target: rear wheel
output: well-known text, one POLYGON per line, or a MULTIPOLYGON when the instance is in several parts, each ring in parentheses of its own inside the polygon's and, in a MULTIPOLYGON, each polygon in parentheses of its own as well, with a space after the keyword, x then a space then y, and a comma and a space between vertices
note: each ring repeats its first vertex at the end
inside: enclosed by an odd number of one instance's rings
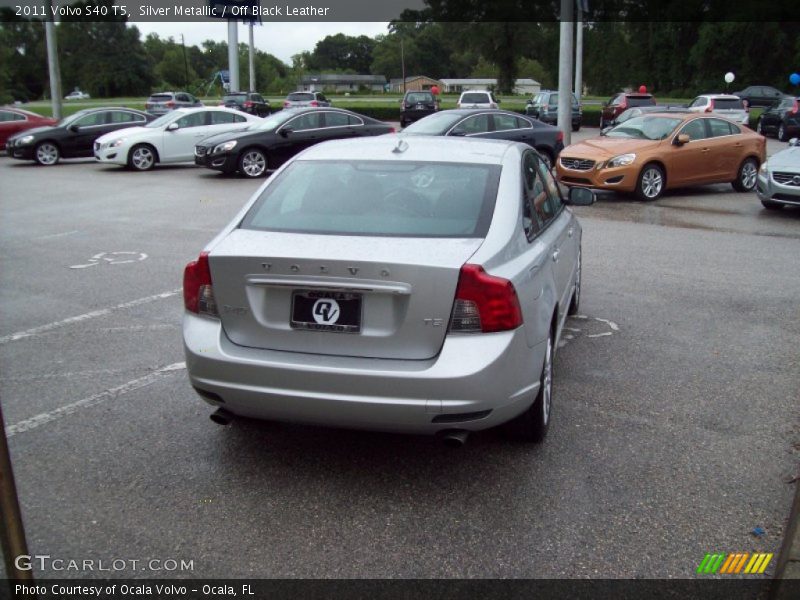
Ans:
POLYGON ((748 192, 753 190, 756 184, 758 168, 758 164, 756 160, 752 158, 747 158, 741 164, 737 174, 737 179, 731 183, 735 190, 739 192, 748 192))
POLYGON ((663 193, 665 181, 665 177, 662 168, 655 164, 649 164, 644 167, 640 173, 636 188, 636 193, 639 199, 647 201, 653 201, 659 198, 663 193))
POLYGON ((783 204, 768 200, 762 200, 761 202, 764 208, 771 210, 780 210, 783 208, 783 204))
POLYGON ((35 149, 35 159, 38 164, 45 166, 49 166, 57 164, 60 159, 60 150, 53 142, 41 142, 35 149))
POLYGON ((552 329, 547 340, 545 355, 539 382, 539 391, 531 407, 509 424, 510 429, 514 436, 524 441, 537 443, 543 441, 547 433, 550 421, 552 404, 553 362, 554 354, 554 338, 552 329))
POLYGON ((783 142, 788 141, 789 137, 788 136, 788 132, 785 124, 781 123, 778 129, 777 134, 778 139, 783 142))
POLYGON ((151 146, 144 144, 140 144, 133 147, 130 152, 128 158, 128 166, 133 169, 139 171, 146 171, 152 169, 156 162, 156 157, 155 150, 151 146))
POLYGON ((572 125, 572 130, 573 132, 577 132, 579 131, 581 127, 581 123, 576 123, 572 125))
POLYGON ((568 310, 568 315, 575 315, 579 312, 580 302, 581 286, 582 264, 582 254, 581 249, 579 246, 576 275, 575 289, 568 310))
POLYGON ((267 160, 263 151, 255 148, 251 148, 245 150, 240 157, 239 162, 239 171, 245 176, 251 178, 256 178, 265 175, 267 168, 267 160))

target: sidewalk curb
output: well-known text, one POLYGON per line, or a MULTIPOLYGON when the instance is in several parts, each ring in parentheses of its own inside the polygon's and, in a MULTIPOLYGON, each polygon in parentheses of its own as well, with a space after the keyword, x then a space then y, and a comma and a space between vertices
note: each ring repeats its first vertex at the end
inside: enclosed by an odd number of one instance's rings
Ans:
POLYGON ((794 498, 790 512, 786 531, 777 560, 774 577, 770 587, 769 600, 788 600, 792 594, 798 593, 796 584, 800 578, 800 527, 798 523, 800 519, 800 481, 796 481, 794 498), (787 581, 792 579, 794 583, 790 585, 787 581))

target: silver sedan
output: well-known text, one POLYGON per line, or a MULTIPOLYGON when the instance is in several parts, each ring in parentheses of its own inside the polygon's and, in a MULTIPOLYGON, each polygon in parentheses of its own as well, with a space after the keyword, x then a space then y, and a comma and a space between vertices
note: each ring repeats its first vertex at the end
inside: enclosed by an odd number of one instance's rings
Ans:
POLYGON ((780 209, 786 206, 800 206, 800 139, 794 138, 789 141, 788 147, 772 156, 761 165, 756 184, 756 192, 764 207, 768 209, 780 209))
POLYGON ((231 223, 185 268, 183 337, 190 382, 199 395, 218 409, 211 418, 222 424, 237 416, 375 430, 440 435, 453 445, 462 445, 468 433, 508 422, 523 439, 542 441, 550 424, 554 355, 565 318, 579 309, 581 273, 581 226, 567 205, 594 203, 593 192, 575 187, 565 199, 540 157, 529 146, 515 142, 389 136, 341 140, 314 145, 284 165, 258 190, 231 223))

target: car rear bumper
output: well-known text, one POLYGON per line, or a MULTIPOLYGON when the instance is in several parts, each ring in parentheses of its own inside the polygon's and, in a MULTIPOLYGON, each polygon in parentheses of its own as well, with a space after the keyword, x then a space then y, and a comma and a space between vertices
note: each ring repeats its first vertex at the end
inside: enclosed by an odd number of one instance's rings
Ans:
POLYGON ((539 385, 537 365, 542 365, 546 342, 528 348, 523 328, 503 333, 447 336, 440 354, 429 360, 393 360, 319 355, 248 348, 235 345, 226 336, 219 320, 185 313, 183 327, 187 371, 192 385, 207 402, 241 416, 349 428, 424 434, 432 434, 449 429, 483 430, 510 420, 528 408, 534 401, 539 385))
POLYGON ((775 182, 771 175, 768 177, 760 171, 756 183, 756 193, 760 199, 793 206, 800 206, 800 185, 783 185, 775 182))

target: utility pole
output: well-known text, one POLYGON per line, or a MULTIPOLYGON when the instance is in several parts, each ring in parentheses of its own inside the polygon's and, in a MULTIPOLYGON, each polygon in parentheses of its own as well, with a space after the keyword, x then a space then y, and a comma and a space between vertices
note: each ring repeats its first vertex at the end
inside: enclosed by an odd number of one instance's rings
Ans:
POLYGON ((573 0, 561 0, 560 28, 559 65, 559 95, 557 125, 562 131, 564 138, 563 142, 565 146, 571 144, 571 123, 572 109, 571 96, 573 57, 573 0))
POLYGON ((404 58, 404 42, 402 36, 400 40, 401 42, 401 58, 402 80, 403 92, 405 96, 406 90, 406 76, 404 58))
POLYGON ((239 79, 239 66, 238 43, 238 22, 234 19, 228 19, 228 51, 229 73, 229 92, 241 91, 239 79))
POLYGON ((249 91, 252 93, 256 92, 255 56, 254 41, 254 21, 250 19, 249 26, 249 91))
POLYGON ((57 45, 55 25, 53 11, 53 0, 48 0, 50 15, 50 21, 47 17, 44 23, 46 38, 46 44, 48 63, 52 111, 53 118, 57 120, 62 120, 62 96, 60 72, 57 50, 57 45))
POLYGON ((185 89, 189 90, 188 89, 189 83, 188 64, 185 45, 184 34, 181 34, 182 46, 184 63, 185 71, 185 89))
POLYGON ((574 92, 579 103, 581 102, 582 90, 582 73, 583 51, 583 37, 584 31, 583 14, 584 10, 583 0, 578 0, 576 24, 576 36, 575 45, 576 49, 575 66, 575 77, 574 92))

